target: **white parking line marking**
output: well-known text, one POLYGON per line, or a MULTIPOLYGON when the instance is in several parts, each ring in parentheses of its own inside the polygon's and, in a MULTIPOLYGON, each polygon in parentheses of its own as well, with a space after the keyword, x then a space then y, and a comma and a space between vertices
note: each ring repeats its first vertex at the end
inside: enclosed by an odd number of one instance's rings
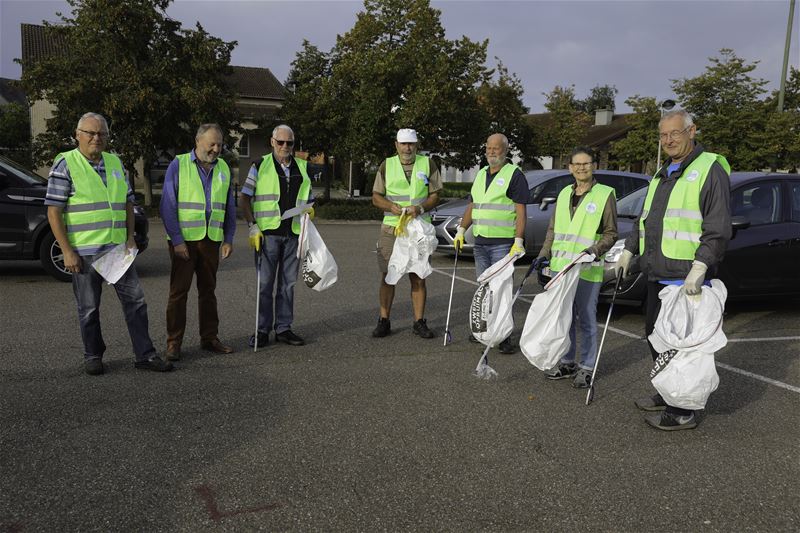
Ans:
MULTIPOLYGON (((796 393, 800 393, 800 387, 795 386, 763 376, 744 370, 716 361, 715 362, 716 366, 732 372, 764 382, 796 393)), ((744 339, 728 339, 729 342, 752 342, 781 341, 800 340, 800 337, 793 336, 787 337, 758 338, 744 339)), ((615 333, 631 338, 639 340, 645 340, 643 336, 632 333, 613 327, 609 326, 609 330, 615 333)), ((477 281, 456 276, 457 280, 473 285, 478 285, 477 281)), ((452 277, 452 271, 449 273, 433 267, 433 271, 448 277, 452 277)), ((532 303, 532 299, 521 297, 517 298, 528 303, 532 303)), ((605 325, 598 323, 598 328, 602 327, 605 325)))

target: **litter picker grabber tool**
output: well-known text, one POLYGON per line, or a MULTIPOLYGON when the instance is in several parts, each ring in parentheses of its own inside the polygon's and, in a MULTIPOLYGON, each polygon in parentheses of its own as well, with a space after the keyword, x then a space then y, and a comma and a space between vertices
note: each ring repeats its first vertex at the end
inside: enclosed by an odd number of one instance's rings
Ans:
POLYGON ((618 268, 614 290, 608 312, 602 337, 599 345, 597 354, 593 368, 589 388, 587 392, 585 405, 590 405, 594 396, 594 385, 596 373, 605 338, 607 333, 611 317, 616 296, 621 283, 623 270, 618 268))
MULTIPOLYGON (((488 352, 493 345, 491 342, 486 347, 473 374, 477 378, 487 380, 498 376, 498 373, 488 365, 488 352)), ((534 260, 524 276, 518 288, 514 294, 507 311, 502 318, 502 323, 506 319, 513 310, 513 305, 520 294, 526 281, 533 271, 536 264, 534 260)))
POLYGON ((254 352, 256 352, 258 347, 258 326, 260 307, 260 292, 261 286, 260 282, 261 274, 261 264, 263 251, 260 249, 255 252, 256 256, 257 274, 256 306, 254 336, 254 352))
POLYGON ((455 257, 453 269, 453 273, 451 281, 450 294, 449 298, 445 333, 443 346, 447 346, 448 344, 452 342, 452 335, 449 328, 449 324, 451 312, 452 303, 454 288, 454 284, 456 276, 457 267, 459 251, 456 246, 455 253, 455 257))

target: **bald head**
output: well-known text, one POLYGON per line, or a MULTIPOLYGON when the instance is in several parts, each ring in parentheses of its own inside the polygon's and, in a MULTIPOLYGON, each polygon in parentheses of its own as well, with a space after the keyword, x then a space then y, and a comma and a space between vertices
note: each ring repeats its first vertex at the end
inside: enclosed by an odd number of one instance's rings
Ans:
POLYGON ((492 172, 495 172, 505 164, 505 162, 509 144, 506 136, 500 133, 495 133, 488 137, 486 144, 486 158, 492 172))

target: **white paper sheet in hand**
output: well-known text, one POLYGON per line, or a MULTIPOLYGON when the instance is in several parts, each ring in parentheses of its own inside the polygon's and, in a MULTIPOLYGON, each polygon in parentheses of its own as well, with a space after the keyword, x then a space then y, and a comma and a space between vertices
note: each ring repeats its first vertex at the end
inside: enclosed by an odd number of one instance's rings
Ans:
POLYGON ((110 284, 114 284, 120 279, 133 263, 138 252, 138 248, 126 249, 126 243, 121 243, 110 250, 98 259, 93 262, 93 268, 110 284))

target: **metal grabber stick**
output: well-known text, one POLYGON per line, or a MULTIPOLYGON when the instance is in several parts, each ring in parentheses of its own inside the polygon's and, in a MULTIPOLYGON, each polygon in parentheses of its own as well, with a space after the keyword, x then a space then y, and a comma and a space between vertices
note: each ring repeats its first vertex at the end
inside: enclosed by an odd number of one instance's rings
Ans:
POLYGON ((611 317, 616 296, 620 286, 623 272, 620 267, 617 272, 616 280, 614 290, 608 312, 603 334, 599 346, 592 372, 589 389, 587 395, 585 405, 589 406, 594 396, 594 388, 595 378, 604 342, 608 330, 611 317))
POLYGON ((459 252, 458 247, 456 247, 455 252, 455 257, 451 282, 450 293, 448 305, 445 334, 443 346, 447 346, 452 340, 452 335, 449 328, 449 324, 451 313, 451 309, 454 290, 454 284, 456 276, 457 267, 459 252))
POLYGON ((254 336, 254 352, 256 352, 258 347, 258 324, 260 308, 260 295, 261 283, 260 285, 261 272, 262 250, 260 249, 255 252, 256 256, 257 276, 256 306, 254 336))

